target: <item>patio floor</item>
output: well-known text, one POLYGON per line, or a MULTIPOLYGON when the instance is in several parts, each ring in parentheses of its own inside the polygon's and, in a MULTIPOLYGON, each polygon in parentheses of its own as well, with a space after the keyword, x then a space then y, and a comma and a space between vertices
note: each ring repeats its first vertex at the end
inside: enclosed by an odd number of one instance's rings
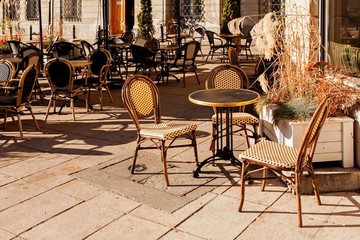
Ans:
MULTIPOLYGON (((46 80, 41 81, 46 96, 44 102, 37 101, 32 104, 41 129, 37 131, 29 114, 23 115, 24 140, 20 139, 17 125, 9 122, 6 131, 0 129, 0 239, 32 240, 43 239, 92 239, 186 239, 190 240, 211 239, 337 239, 357 239, 360 234, 360 185, 358 191, 321 193, 322 206, 317 206, 314 195, 302 195, 304 228, 297 228, 296 197, 279 181, 271 181, 265 191, 261 192, 257 182, 247 187, 243 212, 237 212, 239 197, 239 173, 237 168, 224 162, 209 167, 207 173, 201 173, 198 179, 192 178, 193 162, 193 150, 189 148, 170 149, 168 153, 170 187, 164 186, 159 153, 153 150, 142 151, 138 163, 146 166, 144 173, 131 175, 128 170, 135 147, 136 131, 123 105, 120 96, 120 89, 111 89, 115 103, 111 103, 105 92, 104 110, 100 111, 97 95, 94 91, 90 97, 95 110, 87 113, 81 104, 76 106, 76 121, 73 123, 70 108, 64 108, 61 115, 53 114, 49 115, 47 123, 43 122, 49 95, 46 80)), ((182 84, 170 78, 168 85, 159 86, 161 96, 163 120, 179 119, 199 124, 197 134, 199 161, 210 156, 209 145, 212 109, 193 104, 188 101, 188 94, 196 90, 203 89, 208 72, 220 62, 212 61, 207 64, 199 63, 198 70, 201 86, 197 84, 193 75, 187 78, 185 89, 182 84)), ((236 155, 247 146, 242 139, 236 138, 236 155)))

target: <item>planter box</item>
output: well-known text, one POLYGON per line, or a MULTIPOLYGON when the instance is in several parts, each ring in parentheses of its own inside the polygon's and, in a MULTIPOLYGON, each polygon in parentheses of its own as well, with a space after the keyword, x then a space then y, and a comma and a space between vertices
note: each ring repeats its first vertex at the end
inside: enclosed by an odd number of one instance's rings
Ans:
MULTIPOLYGON (((336 117, 327 119, 321 131, 314 156, 313 162, 341 161, 344 168, 349 168, 354 166, 354 141, 353 124, 354 120, 352 118, 344 116, 345 117, 336 117)), ((281 120, 276 126, 273 122, 272 111, 278 106, 274 104, 264 107, 263 111, 260 115, 260 120, 259 133, 266 136, 273 141, 279 142, 279 143, 294 147, 299 147, 300 143, 308 125, 309 121, 297 121, 281 120)))

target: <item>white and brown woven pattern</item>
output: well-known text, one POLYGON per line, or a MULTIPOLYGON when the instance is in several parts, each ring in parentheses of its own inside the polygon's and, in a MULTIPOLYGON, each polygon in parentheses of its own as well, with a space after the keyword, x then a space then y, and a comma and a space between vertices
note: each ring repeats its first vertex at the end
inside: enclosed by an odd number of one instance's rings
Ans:
POLYGON ((149 126, 143 125, 140 131, 140 135, 150 137, 154 137, 159 138, 163 140, 173 139, 173 138, 192 132, 192 131, 197 129, 197 125, 195 124, 186 124, 179 122, 169 122, 165 123, 155 124, 149 126))
POLYGON ((298 149, 284 145, 274 142, 266 140, 262 140, 247 150, 240 154, 239 158, 242 158, 251 160, 264 163, 270 165, 276 166, 282 168, 294 168, 297 160, 298 154, 298 149))
POLYGON ((132 100, 133 103, 136 110, 139 115, 146 116, 150 114, 153 111, 154 107, 154 99, 152 90, 148 83, 143 81, 135 81, 132 85, 130 89, 130 93, 132 100))
POLYGON ((224 69, 223 71, 219 72, 218 73, 215 77, 214 82, 215 88, 226 89, 240 89, 243 87, 242 84, 243 82, 241 77, 238 72, 237 72, 232 69, 224 69))
MULTIPOLYGON (((239 125, 244 124, 257 124, 259 120, 258 119, 258 118, 248 113, 244 112, 234 112, 232 116, 232 124, 235 124, 239 125)), ((215 124, 216 124, 216 115, 215 113, 212 117, 212 123, 215 124)), ((226 117, 224 113, 222 116, 222 123, 226 123, 226 117)))

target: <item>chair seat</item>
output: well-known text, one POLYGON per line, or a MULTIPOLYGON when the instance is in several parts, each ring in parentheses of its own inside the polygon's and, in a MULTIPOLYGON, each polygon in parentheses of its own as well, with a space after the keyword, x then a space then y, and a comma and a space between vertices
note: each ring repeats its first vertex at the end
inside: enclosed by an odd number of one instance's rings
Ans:
POLYGON ((264 163, 268 165, 276 166, 278 168, 282 168, 287 169, 294 168, 297 160, 298 152, 298 148, 291 147, 271 141, 267 140, 262 140, 250 148, 241 153, 239 157, 240 159, 243 158, 258 162, 264 163))
POLYGON ((197 126, 196 124, 186 124, 179 122, 169 122, 165 123, 156 124, 148 125, 144 125, 141 129, 139 134, 143 136, 154 137, 164 140, 166 140, 171 139, 193 131, 194 130, 196 130, 197 126))
POLYGON ((16 105, 17 97, 18 96, 0 96, 0 105, 3 106, 10 106, 14 107, 16 105))
MULTIPOLYGON (((234 112, 232 116, 232 124, 257 124, 258 122, 258 118, 248 113, 244 112, 234 112)), ((212 123, 215 124, 216 122, 216 115, 215 113, 212 117, 212 123)), ((226 118, 225 114, 223 114, 222 119, 222 123, 224 123, 226 122, 226 118)))

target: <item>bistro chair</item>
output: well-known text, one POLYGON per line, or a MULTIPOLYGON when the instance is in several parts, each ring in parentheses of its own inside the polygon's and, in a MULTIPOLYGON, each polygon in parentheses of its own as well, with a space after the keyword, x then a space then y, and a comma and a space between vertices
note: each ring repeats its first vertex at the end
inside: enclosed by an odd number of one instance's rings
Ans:
POLYGON ((12 57, 21 57, 21 48, 27 47, 28 45, 17 40, 7 40, 7 43, 9 47, 12 57))
POLYGON ((130 45, 130 49, 132 57, 132 60, 135 65, 135 69, 134 74, 138 73, 141 70, 143 75, 147 74, 149 77, 152 71, 154 71, 157 76, 157 70, 160 66, 160 62, 156 60, 156 55, 157 53, 145 47, 140 46, 133 44, 134 45, 130 45))
POLYGON ((87 57, 89 56, 92 51, 94 51, 94 48, 92 44, 85 40, 81 40, 81 44, 84 56, 87 57))
MULTIPOLYGON (((206 81, 206 89, 242 89, 249 85, 249 81, 244 71, 237 67, 233 65, 221 65, 212 69, 206 81)), ((249 137, 256 139, 257 139, 257 133, 256 129, 259 122, 258 118, 249 113, 245 112, 245 108, 241 108, 239 112, 233 112, 232 119, 232 124, 238 126, 239 130, 233 132, 233 133, 240 132, 244 133, 240 135, 246 138, 247 147, 250 147, 249 137), (254 130, 248 129, 246 125, 252 125, 254 130), (252 132, 252 135, 248 136, 248 132, 252 132)), ((219 125, 216 120, 216 113, 212 117, 212 136, 210 146, 211 151, 215 154, 215 140, 220 136, 216 136, 216 131, 219 125)), ((222 117, 222 122, 224 125, 226 121, 226 117, 224 114, 222 117)))
POLYGON ((35 124, 37 129, 41 129, 40 128, 37 122, 34 114, 31 107, 31 97, 35 83, 38 73, 37 69, 35 65, 29 65, 25 70, 21 77, 19 81, 14 81, 18 84, 15 86, 2 87, 9 90, 13 90, 17 91, 15 95, 10 95, 0 96, 0 110, 5 112, 4 121, 4 128, 6 128, 7 113, 13 114, 17 115, 19 128, 20 134, 21 139, 23 139, 23 131, 21 119, 21 115, 24 107, 30 112, 35 124))
POLYGON ((194 72, 198 83, 200 86, 200 82, 196 71, 197 67, 195 63, 195 60, 197 56, 200 49, 200 43, 197 41, 192 41, 185 43, 182 47, 182 51, 180 51, 177 55, 174 60, 170 61, 169 62, 169 70, 170 72, 172 68, 175 68, 179 70, 183 73, 183 87, 185 87, 185 74, 188 72, 194 72), (183 54, 181 53, 184 52, 183 54))
POLYGON ((86 107, 88 111, 88 92, 86 87, 82 82, 76 83, 74 82, 75 76, 75 70, 72 64, 68 60, 61 58, 56 58, 49 60, 45 66, 45 74, 50 86, 51 90, 51 96, 46 113, 44 122, 48 121, 47 120, 51 105, 54 104, 54 113, 56 110, 56 99, 65 99, 66 101, 70 101, 70 106, 72 111, 73 121, 75 121, 75 114, 74 103, 80 95, 86 95, 85 99, 86 107))
POLYGON ((50 43, 47 47, 43 52, 45 57, 48 59, 49 59, 53 58, 54 46, 54 44, 58 41, 59 37, 60 36, 57 36, 53 38, 52 39, 50 43))
POLYGON ((228 49, 228 54, 229 64, 237 66, 241 68, 246 74, 250 80, 256 80, 259 75, 265 70, 265 64, 262 58, 258 61, 254 62, 241 62, 238 52, 236 48, 232 47, 228 49))
POLYGON ((194 148, 195 160, 197 166, 198 164, 198 159, 196 137, 195 133, 197 126, 196 124, 187 124, 183 122, 162 122, 161 120, 159 91, 152 79, 142 75, 136 75, 126 80, 122 88, 122 100, 132 119, 137 129, 137 143, 131 171, 132 175, 136 167, 136 161, 139 150, 158 148, 161 152, 161 160, 163 163, 163 168, 166 185, 169 185, 166 155, 169 148, 192 146, 194 148), (148 124, 144 125, 140 122, 142 118, 146 118, 151 116, 154 116, 154 124, 148 124), (191 143, 187 144, 186 143, 173 145, 173 143, 179 138, 185 138, 190 140, 191 143), (155 144, 155 146, 141 146, 148 140, 155 144))
POLYGON ((68 60, 73 60, 80 59, 83 57, 82 48, 79 47, 73 43, 69 42, 57 42, 55 43, 54 44, 54 57, 59 58, 64 58, 68 60))
POLYGON ((112 103, 113 102, 113 98, 109 88, 107 84, 107 79, 109 72, 110 69, 112 65, 111 62, 111 55, 109 59, 109 55, 110 53, 106 50, 102 49, 100 50, 96 50, 90 53, 89 60, 93 62, 92 63, 90 67, 91 69, 91 75, 87 79, 88 88, 89 92, 89 96, 90 98, 91 88, 96 89, 99 93, 101 110, 103 110, 103 95, 102 93, 103 89, 106 89, 110 99, 112 103))
MULTIPOLYGON (((13 77, 15 78, 19 78, 21 72, 22 75, 23 74, 26 68, 30 65, 36 65, 34 66, 38 69, 37 70, 39 74, 42 70, 42 66, 43 54, 39 51, 31 51, 27 52, 28 55, 23 58, 20 64, 19 64, 13 77)), ((35 94, 36 97, 36 94, 39 95, 41 101, 43 101, 43 97, 41 87, 38 78, 36 78, 35 83, 35 88, 34 86, 35 94)))
POLYGON ((122 39, 124 43, 131 44, 132 44, 135 38, 135 34, 131 31, 127 31, 123 33, 120 38, 122 39))
POLYGON ((210 55, 212 60, 214 55, 216 51, 220 50, 222 51, 221 56, 223 57, 225 56, 225 52, 228 47, 229 46, 225 43, 223 41, 215 32, 208 30, 206 30, 206 34, 210 47, 209 52, 206 59, 206 63, 207 62, 210 55))
POLYGON ((13 77, 15 72, 15 68, 13 64, 12 63, 4 59, 0 61, 0 87, 2 87, 6 86, 13 77))
POLYGON ((202 42, 204 39, 206 34, 206 30, 205 27, 201 26, 196 26, 194 31, 193 40, 200 42, 200 48, 199 50, 202 56, 203 58, 204 56, 204 55, 201 48, 202 42))
POLYGON ((313 189, 319 206, 321 202, 318 188, 314 176, 314 170, 312 164, 314 154, 321 129, 328 115, 329 109, 328 99, 324 99, 320 104, 312 117, 308 126, 304 134, 299 148, 291 147, 267 140, 262 140, 239 155, 242 163, 240 199, 239 211, 242 211, 245 195, 245 181, 249 179, 253 180, 258 179, 262 180, 262 185, 261 190, 264 191, 266 182, 266 179, 274 178, 271 176, 268 177, 268 171, 270 171, 285 182, 294 192, 297 197, 297 204, 298 226, 302 228, 302 218, 301 195, 300 182, 304 171, 307 171, 311 179, 313 189), (263 178, 254 178, 250 176, 251 174, 259 171, 263 172, 263 178), (256 165, 261 167, 254 170, 249 170, 251 165, 256 165), (290 172, 294 172, 290 176, 283 171, 290 172))

